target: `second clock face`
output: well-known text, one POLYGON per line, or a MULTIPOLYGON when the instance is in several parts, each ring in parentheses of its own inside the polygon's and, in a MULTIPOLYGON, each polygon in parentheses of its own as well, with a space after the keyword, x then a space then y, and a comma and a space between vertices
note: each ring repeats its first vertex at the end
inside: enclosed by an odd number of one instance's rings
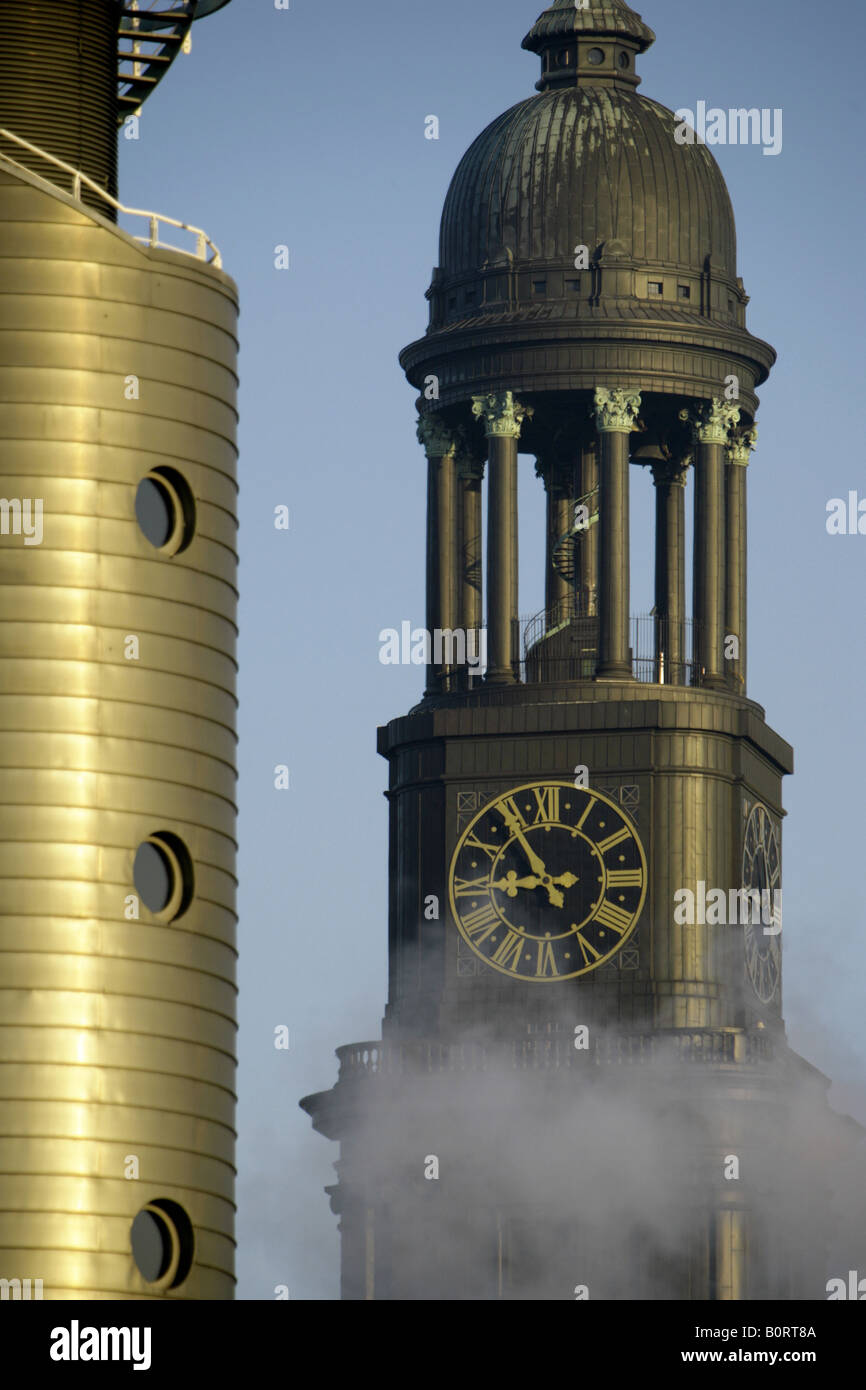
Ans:
POLYGON ((781 859, 777 832, 767 809, 758 802, 749 813, 744 836, 742 885, 744 889, 755 890, 760 896, 760 921, 749 921, 745 927, 744 939, 747 973, 757 996, 764 1003, 770 1003, 776 995, 781 977, 781 949, 777 926, 772 916, 781 884, 781 859))
POLYGON ((517 787, 490 801, 463 832, 453 856, 449 878, 450 907, 463 938, 483 961, 510 977, 541 983, 573 978, 594 970, 613 957, 633 932, 645 901, 647 881, 646 856, 633 824, 615 804, 602 794, 564 782, 546 782, 517 787))

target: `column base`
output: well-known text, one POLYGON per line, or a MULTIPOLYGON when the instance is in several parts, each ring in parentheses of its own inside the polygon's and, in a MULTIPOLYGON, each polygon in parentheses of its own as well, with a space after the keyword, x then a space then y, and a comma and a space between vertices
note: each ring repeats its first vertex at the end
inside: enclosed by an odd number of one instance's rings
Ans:
POLYGON ((517 679, 513 671, 509 667, 504 669, 488 670, 484 680, 484 685, 509 685, 518 683, 517 679))
POLYGON ((596 679, 605 679, 605 678, 634 680, 634 674, 631 662, 625 663, 610 663, 598 667, 596 671, 596 679))

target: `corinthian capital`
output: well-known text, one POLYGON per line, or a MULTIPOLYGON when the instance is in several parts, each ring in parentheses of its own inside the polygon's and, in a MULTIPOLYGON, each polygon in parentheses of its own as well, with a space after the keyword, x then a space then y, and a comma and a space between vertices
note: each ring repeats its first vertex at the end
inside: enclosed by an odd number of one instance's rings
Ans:
POLYGON ((677 460, 671 459, 654 463, 651 466, 653 479, 656 486, 673 486, 685 488, 687 484, 688 469, 692 461, 690 454, 677 460))
POLYGON ((739 420, 741 410, 736 404, 715 396, 711 401, 703 403, 692 410, 684 410, 680 412, 680 419, 691 424, 696 442, 700 444, 714 444, 727 445, 730 441, 730 433, 739 420))
POLYGON ((749 465, 751 451, 756 447, 758 435, 757 425, 752 426, 734 432, 730 441, 727 453, 728 460, 730 464, 744 467, 749 465))
POLYGON ((474 417, 483 419, 486 437, 506 437, 519 438, 524 419, 532 416, 533 410, 514 400, 512 392, 506 391, 484 395, 472 396, 472 410, 474 417))
POLYGON ((598 387, 595 391, 593 412, 598 433, 613 432, 631 433, 635 428, 641 403, 641 395, 637 392, 628 392, 621 388, 610 390, 598 387))
POLYGON ((420 415, 417 427, 417 437, 429 458, 445 458, 455 452, 459 444, 458 431, 449 427, 444 421, 435 414, 420 415))

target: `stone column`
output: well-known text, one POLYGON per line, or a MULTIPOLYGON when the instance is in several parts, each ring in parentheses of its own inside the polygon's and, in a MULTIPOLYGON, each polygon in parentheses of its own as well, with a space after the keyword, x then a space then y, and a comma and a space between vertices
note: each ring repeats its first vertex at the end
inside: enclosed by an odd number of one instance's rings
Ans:
POLYGON ((466 638, 467 666, 460 674, 458 684, 460 689, 470 688, 470 671, 480 672, 482 617, 482 590, 483 568, 481 491, 484 469, 484 460, 480 460, 465 448, 457 454, 459 565, 458 623, 466 638))
POLYGON ((747 657, 747 470, 751 452, 757 441, 757 430, 754 426, 734 434, 727 451, 726 488, 726 519, 727 553, 725 611, 725 640, 733 636, 737 638, 737 654, 726 661, 726 668, 732 688, 741 695, 746 695, 747 657))
POLYGON ((574 492, 574 469, 559 459, 546 456, 538 459, 536 472, 544 484, 546 495, 545 605, 547 628, 572 615, 574 611, 574 556, 570 549, 574 543, 566 539, 572 535, 574 522, 573 500, 574 492))
POLYGON ((598 677, 631 678, 633 674, 629 643, 630 564, 629 549, 629 436, 635 426, 641 402, 640 393, 596 388, 594 412, 600 447, 599 512, 599 652, 597 672, 598 677))
POLYGON ((656 680, 663 684, 684 684, 684 659, 685 575, 685 489, 690 458, 678 459, 651 464, 656 493, 655 607, 656 617, 656 680))
POLYGON ((748 1256, 747 1215, 743 1209, 732 1202, 724 1205, 714 1213, 714 1239, 712 1245, 716 1265, 712 1272, 716 1301, 744 1301, 747 1297, 747 1284, 746 1273, 748 1256))
POLYGON ((596 441, 582 446, 578 466, 578 479, 577 488, 578 498, 588 509, 590 521, 586 528, 577 533, 575 540, 577 611, 579 618, 598 617, 599 551, 599 473, 598 452, 596 441))
POLYGON ((459 585, 457 531, 457 433, 433 414, 419 418, 417 432, 428 458, 427 582, 426 622, 430 643, 426 694, 440 693, 455 688, 457 669, 452 663, 455 653, 450 641, 437 648, 436 633, 456 629, 459 585))
POLYGON ((488 576, 487 595, 488 657, 487 682, 493 684, 510 684, 515 682, 515 667, 519 659, 517 597, 517 573, 518 561, 516 541, 518 440, 527 409, 515 400, 511 391, 473 397, 473 414, 483 420, 489 451, 488 514, 488 576))
POLYGON ((731 428, 739 418, 739 407, 720 398, 715 398, 692 412, 683 411, 680 418, 691 419, 696 446, 696 466, 694 549, 694 591, 693 604, 696 683, 711 689, 723 689, 726 684, 723 652, 725 593, 725 499, 724 456, 731 428))

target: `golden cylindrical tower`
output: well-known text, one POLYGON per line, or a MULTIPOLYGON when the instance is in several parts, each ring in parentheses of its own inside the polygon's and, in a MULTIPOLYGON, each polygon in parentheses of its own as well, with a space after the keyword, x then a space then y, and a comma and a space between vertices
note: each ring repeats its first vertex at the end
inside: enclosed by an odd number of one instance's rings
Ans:
MULTIPOLYGON (((75 101, 83 127, 77 155, 37 122, 23 95, 17 129, 13 84, 0 102, 0 880, 0 1277, 4 1296, 38 1286, 44 1299, 232 1298, 234 1286, 236 567, 236 288, 203 232, 184 250, 165 247, 166 221, 145 220, 143 241, 116 226, 106 128, 145 97, 196 19, 215 3, 126 6, 111 0, 52 0, 63 34, 80 15, 82 48, 106 18, 112 27, 113 100, 75 101), (134 37, 135 67, 122 45, 134 37)), ((35 23, 45 7, 16 0, 1 11, 35 23)), ((90 68, 84 60, 68 81, 87 84, 90 68)))

